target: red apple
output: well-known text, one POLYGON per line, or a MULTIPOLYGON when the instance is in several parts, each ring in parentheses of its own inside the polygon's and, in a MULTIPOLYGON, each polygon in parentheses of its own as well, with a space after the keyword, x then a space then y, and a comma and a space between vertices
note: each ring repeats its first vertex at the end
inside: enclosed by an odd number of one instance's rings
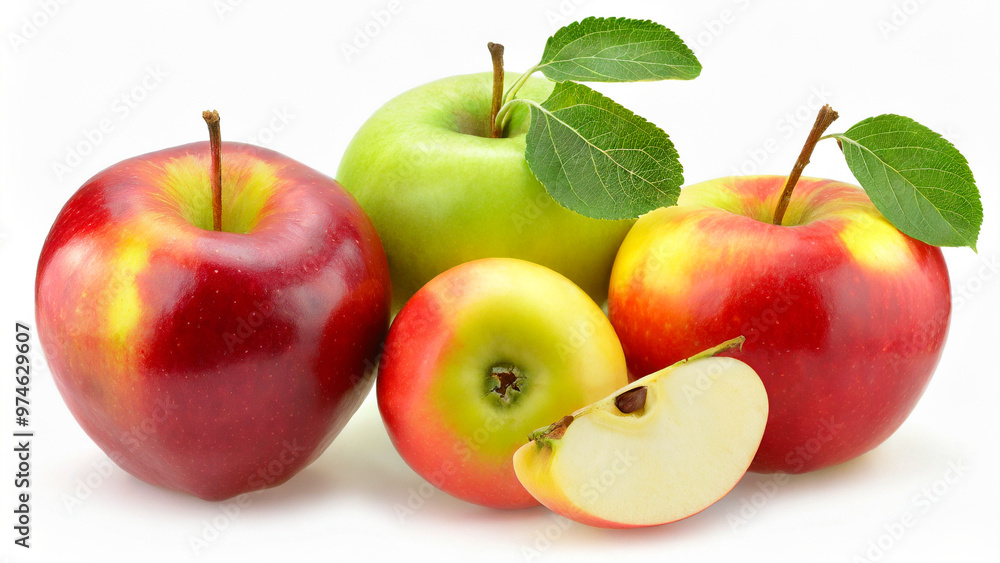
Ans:
POLYGON ((606 316, 584 291, 561 275, 545 267, 517 259, 493 258, 472 261, 444 271, 415 293, 392 322, 377 380, 378 404, 385 426, 398 452, 414 470, 443 491, 466 501, 497 508, 518 508, 539 504, 518 481, 513 465, 513 453, 528 440, 528 435, 542 425, 606 396, 628 383, 625 360, 620 344, 606 316))
POLYGON ((281 484, 318 457, 342 428, 370 389, 375 357, 387 328, 391 294, 386 258, 372 224, 351 196, 329 177, 273 151, 238 143, 222 144, 222 231, 213 231, 209 144, 203 141, 127 159, 97 174, 75 193, 59 214, 44 244, 36 275, 36 312, 39 334, 53 377, 69 409, 89 436, 125 470, 149 483, 214 500, 281 484))
POLYGON ((803 178, 798 183, 781 227, 771 223, 785 176, 721 178, 684 188, 677 207, 659 209, 641 218, 625 239, 613 267, 609 304, 610 319, 620 337, 633 379, 652 373, 729 337, 745 335, 743 351, 730 354, 748 364, 760 375, 769 396, 770 410, 763 440, 750 469, 759 472, 805 472, 847 461, 879 445, 901 425, 921 396, 942 353, 951 311, 949 280, 941 250, 900 233, 877 211, 861 188, 834 181, 803 178))

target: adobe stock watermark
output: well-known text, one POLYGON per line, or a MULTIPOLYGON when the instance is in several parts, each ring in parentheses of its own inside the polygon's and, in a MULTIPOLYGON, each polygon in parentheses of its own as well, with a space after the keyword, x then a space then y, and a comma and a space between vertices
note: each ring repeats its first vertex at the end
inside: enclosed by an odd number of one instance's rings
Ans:
POLYGON ((594 504, 611 491, 621 476, 625 475, 633 466, 638 459, 629 449, 616 451, 609 464, 597 476, 593 477, 581 486, 580 491, 581 498, 594 504))
POLYGON ((550 523, 537 529, 531 541, 521 546, 521 554, 525 561, 530 562, 538 560, 559 541, 568 530, 577 524, 573 521, 556 513, 551 513, 549 516, 550 523))
MULTIPOLYGON (((444 458, 435 470, 423 476, 426 481, 418 486, 409 488, 405 503, 394 503, 393 510, 398 520, 402 524, 425 506, 428 500, 440 492, 446 485, 447 481, 457 473, 460 468, 449 458, 444 458)), ((492 436, 507 429, 513 421, 510 417, 492 412, 482 425, 471 433, 468 438, 461 438, 452 443, 452 452, 463 464, 469 462, 477 451, 489 442, 492 436)))
POLYGON ((545 190, 541 190, 522 207, 518 212, 514 213, 511 217, 515 232, 519 235, 523 235, 532 223, 540 219, 546 212, 546 210, 557 204, 555 200, 545 190))
POLYGON ((948 322, 946 317, 926 317, 912 323, 913 328, 912 337, 896 342, 885 350, 882 355, 887 366, 893 366, 890 371, 894 371, 898 365, 909 366, 914 358, 923 356, 929 345, 943 342, 946 334, 948 322))
MULTIPOLYGON (((758 481, 753 492, 741 496, 738 503, 738 508, 729 512, 726 518, 730 528, 734 534, 740 534, 745 526, 762 511, 778 493, 781 488, 790 481, 791 477, 787 472, 779 472, 770 475, 763 481, 758 481)), ((838 433, 846 426, 842 423, 838 423, 833 417, 825 417, 820 419, 815 434, 806 441, 790 450, 786 455, 785 462, 791 467, 793 472, 799 472, 807 462, 820 452, 826 444, 833 440, 838 433)))
POLYGON ((694 403, 698 398, 711 388, 714 383, 724 372, 722 364, 715 362, 698 364, 704 367, 699 372, 693 384, 686 384, 683 389, 684 396, 689 405, 694 403))
POLYGON ((766 162, 781 149, 782 143, 793 139, 798 131, 811 126, 819 109, 830 102, 834 94, 823 85, 811 87, 805 101, 779 117, 776 121, 774 127, 774 134, 767 137, 758 145, 745 150, 747 157, 732 169, 732 174, 737 176, 758 174, 766 162))
POLYGON ((368 47, 369 47, 376 38, 381 35, 392 22, 403 10, 402 0, 389 0, 383 7, 370 11, 370 17, 363 23, 354 26, 353 35, 350 40, 341 41, 340 49, 345 61, 349 64, 368 47))
POLYGON ((877 23, 878 28, 884 40, 888 41, 898 32, 911 21, 911 18, 917 14, 923 6, 927 4, 928 0, 903 0, 894 3, 889 14, 879 19, 877 23))
POLYGON ((427 501, 439 492, 449 478, 453 476, 458 470, 454 463, 446 459, 440 465, 438 469, 426 476, 426 480, 416 487, 409 487, 405 503, 394 503, 393 510, 398 520, 402 525, 409 518, 425 506, 427 501))
POLYGON ((36 3, 37 8, 32 12, 19 20, 15 31, 7 32, 8 43, 16 54, 42 33, 47 26, 62 13, 63 7, 70 3, 70 0, 40 0, 36 3))
POLYGON ((95 493, 117 470, 116 464, 120 465, 127 453, 133 453, 138 450, 147 439, 156 433, 160 425, 167 421, 171 414, 179 409, 179 405, 168 396, 156 400, 150 414, 130 430, 120 433, 119 439, 125 447, 124 452, 120 450, 110 452, 107 459, 101 459, 92 463, 93 470, 83 477, 76 480, 73 494, 66 493, 62 494, 62 501, 68 513, 72 513, 82 506, 84 502, 93 497, 95 493))
POLYGON ((253 145, 266 147, 271 145, 279 133, 283 132, 292 122, 296 116, 288 110, 286 106, 273 109, 267 120, 266 124, 247 137, 246 142, 253 145))
POLYGON ((65 509, 71 514, 82 506, 84 502, 92 498, 96 491, 118 470, 117 465, 122 455, 118 452, 111 452, 107 458, 102 458, 91 462, 92 470, 83 477, 76 479, 73 494, 64 493, 62 499, 65 509))
POLYGON ((827 443, 831 442, 846 425, 842 422, 837 422, 835 418, 831 416, 820 418, 815 434, 803 443, 797 446, 787 453, 784 460, 786 464, 792 468, 792 472, 798 473, 811 460, 820 452, 827 443))
POLYGON ((288 467, 305 454, 306 448, 293 439, 283 441, 281 451, 275 458, 264 464, 248 476, 247 483, 253 490, 217 504, 218 514, 202 521, 202 527, 199 533, 188 536, 188 543, 195 556, 201 556, 203 551, 220 538, 224 532, 233 526, 247 508, 252 505, 254 495, 258 494, 285 476, 288 467))
MULTIPOLYGON (((438 290, 436 294, 441 310, 450 310, 455 302, 461 297, 465 289, 463 284, 451 277, 439 278, 438 290)), ((383 360, 391 358, 399 354, 401 350, 384 340, 379 346, 379 351, 373 359, 365 359, 365 373, 376 371, 379 365, 383 360)), ((421 315, 416 317, 410 317, 410 331, 415 334, 421 334, 428 330, 438 330, 433 317, 421 315)))
POLYGON ((212 7, 220 21, 224 21, 226 17, 235 12, 237 9, 245 4, 245 0, 213 0, 212 7))
POLYGON ((424 171, 425 167, 434 162, 435 158, 440 156, 438 148, 421 139, 407 146, 405 152, 399 152, 402 166, 391 175, 386 177, 387 182, 392 190, 409 190, 414 177, 419 177, 424 171))
POLYGON ((967 304, 975 300, 976 296, 985 288, 994 284, 1000 272, 1000 259, 996 253, 989 256, 979 255, 980 262, 974 274, 965 279, 959 283, 952 283, 952 311, 959 311, 967 304))
POLYGON ((570 329, 568 343, 560 342, 556 348, 561 361, 565 361, 577 356, 579 352, 591 344, 597 330, 597 325, 592 318, 580 318, 570 329))
MULTIPOLYGON (((597 474, 581 485, 577 495, 588 503, 595 504, 599 502, 600 498, 608 494, 613 494, 613 490, 619 479, 630 471, 638 460, 637 456, 629 449, 618 450, 597 474)), ((568 530, 577 524, 572 520, 557 514, 551 514, 549 518, 551 522, 537 529, 532 538, 521 546, 521 554, 525 561, 531 562, 539 559, 559 541, 568 530)))
POLYGON ((245 343, 248 339, 252 337, 271 315, 274 310, 274 305, 266 301, 264 304, 256 306, 254 310, 247 314, 238 318, 232 325, 230 329, 222 335, 223 342, 227 345, 227 350, 231 353, 238 347, 245 343))
POLYGON ((150 64, 145 67, 143 76, 131 87, 115 97, 110 106, 109 112, 96 120, 93 127, 85 127, 77 140, 65 146, 65 153, 62 158, 51 162, 51 168, 57 180, 61 180, 80 166, 88 156, 92 154, 114 131, 117 125, 125 120, 148 98, 151 93, 160 87, 168 75, 159 64, 150 64))
POLYGON ((756 490, 748 495, 744 495, 740 497, 738 510, 727 512, 726 520, 733 534, 739 534, 742 530, 777 494, 781 487, 789 482, 791 476, 787 473, 773 473, 766 480, 757 482, 755 486, 756 490))
POLYGON ((789 312, 799 299, 798 295, 785 292, 773 298, 768 306, 758 315, 741 326, 740 332, 746 339, 745 344, 753 344, 768 333, 771 329, 780 323, 782 316, 789 312))
POLYGON ((950 461, 942 476, 923 488, 912 496, 908 505, 897 518, 883 525, 877 536, 870 540, 860 553, 851 558, 852 563, 873 563, 881 561, 907 534, 916 524, 920 516, 925 515, 951 491, 953 487, 963 479, 971 468, 960 460, 950 461))
POLYGON ((544 16, 553 32, 560 28, 565 26, 577 19, 575 15, 579 8, 588 3, 590 0, 555 0, 544 12, 544 16))
POLYGON ((689 44, 696 56, 700 56, 713 44, 724 35, 726 31, 740 19, 740 14, 751 7, 751 0, 731 0, 731 7, 722 9, 716 17, 703 20, 701 29, 689 44))

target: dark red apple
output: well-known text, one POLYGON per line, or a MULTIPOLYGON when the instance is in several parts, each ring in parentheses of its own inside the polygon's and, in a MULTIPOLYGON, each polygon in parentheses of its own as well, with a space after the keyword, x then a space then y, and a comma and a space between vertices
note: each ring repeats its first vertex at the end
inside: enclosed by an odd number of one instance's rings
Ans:
POLYGON ((88 435, 125 470, 149 483, 214 500, 281 484, 317 458, 343 427, 371 388, 376 356, 388 325, 391 294, 386 258, 375 229, 356 202, 331 178, 273 151, 238 143, 222 144, 222 231, 213 230, 210 146, 203 141, 127 159, 99 173, 75 193, 59 214, 44 244, 36 275, 36 312, 39 335, 56 384, 70 410, 88 435))

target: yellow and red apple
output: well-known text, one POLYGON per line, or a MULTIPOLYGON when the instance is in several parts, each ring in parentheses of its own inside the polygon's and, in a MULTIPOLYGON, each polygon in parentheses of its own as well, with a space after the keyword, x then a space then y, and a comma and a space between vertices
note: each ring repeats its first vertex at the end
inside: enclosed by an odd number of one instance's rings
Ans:
POLYGON ((641 218, 626 238, 615 261, 610 288, 609 316, 620 338, 634 379, 651 373, 737 333, 748 338, 741 352, 731 352, 759 373, 771 401, 767 429, 750 470, 765 472, 805 472, 849 460, 878 446, 901 425, 921 396, 941 355, 950 317, 949 279, 941 250, 902 234, 881 215, 860 188, 835 181, 801 178, 781 226, 771 221, 785 178, 776 176, 722 178, 683 188, 678 206, 656 210, 641 218))
POLYGON ((466 262, 435 277, 409 300, 391 325, 377 380, 378 406, 391 439, 403 459, 419 474, 450 495, 481 505, 504 508, 532 506, 538 503, 516 479, 512 463, 512 453, 524 444, 530 432, 565 414, 604 397, 628 383, 624 355, 610 322, 588 295, 562 275, 537 264, 514 259, 496 258, 466 262))
POLYGON ((273 151, 237 143, 222 144, 222 231, 213 230, 209 143, 195 143, 131 158, 98 173, 72 196, 53 224, 39 259, 36 283, 36 314, 41 342, 60 394, 86 433, 125 470, 149 483, 214 500, 282 483, 319 456, 363 400, 372 383, 374 361, 388 324, 391 296, 387 264, 377 233, 357 203, 331 178, 273 151))

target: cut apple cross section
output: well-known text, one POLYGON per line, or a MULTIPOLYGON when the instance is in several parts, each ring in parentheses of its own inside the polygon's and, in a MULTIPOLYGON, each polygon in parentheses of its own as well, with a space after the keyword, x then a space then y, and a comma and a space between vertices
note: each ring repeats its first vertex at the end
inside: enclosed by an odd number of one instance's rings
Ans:
POLYGON ((548 427, 535 431, 514 456, 515 473, 526 489, 544 505, 565 517, 594 526, 622 528, 658 525, 688 517, 713 504, 735 486, 750 465, 763 435, 768 413, 767 393, 754 370, 739 360, 714 354, 742 345, 742 336, 633 382, 607 398, 583 408, 548 427))

